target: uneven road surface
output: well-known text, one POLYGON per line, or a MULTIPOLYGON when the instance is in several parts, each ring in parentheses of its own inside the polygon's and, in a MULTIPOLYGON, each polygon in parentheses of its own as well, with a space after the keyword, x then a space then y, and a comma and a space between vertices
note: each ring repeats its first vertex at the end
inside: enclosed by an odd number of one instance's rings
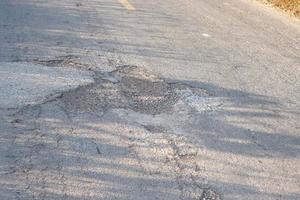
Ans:
POLYGON ((0 200, 93 200, 97 199, 188 200, 297 200, 300 196, 300 22, 254 1, 247 0, 89 0, 0 0, 0 200))

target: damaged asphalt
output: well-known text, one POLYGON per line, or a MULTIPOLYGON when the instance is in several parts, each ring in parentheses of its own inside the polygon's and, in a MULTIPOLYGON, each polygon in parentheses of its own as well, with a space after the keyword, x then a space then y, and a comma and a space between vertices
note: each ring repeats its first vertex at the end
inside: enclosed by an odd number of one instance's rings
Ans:
POLYGON ((285 199, 298 200, 300 195, 299 80, 300 71, 299 42, 300 28, 297 22, 251 1, 183 1, 152 1, 130 0, 126 1, 94 0, 81 2, 73 0, 48 1, 36 0, 1 0, 0 8, 0 200, 54 200, 127 199, 231 200, 249 199, 262 200, 285 199))
POLYGON ((34 198, 53 199, 53 195, 46 191, 38 191, 38 187, 44 185, 52 191, 61 191, 65 197, 74 192, 74 187, 64 181, 75 181, 71 176, 95 177, 95 181, 88 181, 86 184, 79 180, 77 192, 81 191, 85 199, 94 198, 100 194, 107 195, 111 198, 121 198, 115 194, 104 192, 104 186, 99 185, 99 180, 104 178, 112 183, 110 190, 123 190, 128 199, 137 199, 141 194, 156 199, 162 195, 167 199, 187 199, 216 200, 221 199, 221 194, 214 188, 197 180, 198 169, 195 163, 199 151, 196 146, 179 135, 173 135, 170 125, 164 123, 170 119, 177 120, 178 111, 185 118, 195 112, 190 103, 185 100, 194 96, 194 100, 211 98, 203 89, 192 87, 182 83, 170 83, 140 67, 132 66, 120 66, 114 71, 107 73, 96 72, 93 76, 95 82, 66 91, 61 87, 62 92, 53 98, 40 103, 24 106, 9 116, 11 129, 15 134, 12 139, 12 143, 7 145, 6 154, 14 162, 6 170, 4 176, 8 183, 12 179, 18 182, 16 199, 29 199, 34 198), (101 160, 106 160, 106 165, 114 176, 94 173, 92 167, 102 167, 101 160), (131 182, 130 177, 134 174, 141 177, 131 182), (79 171, 69 169, 74 167, 81 167, 79 171), (83 190, 90 190, 94 191, 87 194, 83 190), (161 191, 153 195, 152 190, 161 191), (129 167, 133 169, 123 171, 129 167), (181 95, 186 92, 190 95, 181 95), (168 193, 171 188, 174 192, 168 193), (97 156, 94 160, 93 156, 97 156))

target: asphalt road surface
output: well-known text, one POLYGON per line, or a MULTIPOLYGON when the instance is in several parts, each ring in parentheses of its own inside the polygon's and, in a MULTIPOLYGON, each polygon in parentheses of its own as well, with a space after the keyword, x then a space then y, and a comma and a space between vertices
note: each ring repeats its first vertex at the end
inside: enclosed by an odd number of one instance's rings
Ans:
POLYGON ((123 199, 238 200, 244 199, 263 200, 295 200, 300 198, 300 21, 251 0, 159 0, 0 0, 0 200, 68 200, 123 199))

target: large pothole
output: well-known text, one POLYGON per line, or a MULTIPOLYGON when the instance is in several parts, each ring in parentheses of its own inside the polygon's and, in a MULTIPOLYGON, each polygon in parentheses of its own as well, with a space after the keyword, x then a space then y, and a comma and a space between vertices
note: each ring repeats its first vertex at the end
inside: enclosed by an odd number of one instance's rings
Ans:
POLYGON ((96 78, 95 83, 88 86, 81 87, 75 90, 67 92, 63 95, 62 100, 68 110, 77 111, 83 110, 84 111, 104 111, 111 108, 119 108, 130 109, 137 112, 151 114, 153 115, 172 110, 172 106, 178 101, 178 95, 175 91, 173 86, 155 75, 141 68, 133 66, 123 66, 112 72, 104 74, 99 74, 96 78))
POLYGON ((195 88, 182 83, 170 83, 156 75, 140 67, 132 66, 121 66, 114 71, 107 73, 97 73, 95 79, 95 83, 90 85, 81 87, 63 94, 62 98, 65 108, 69 111, 77 112, 84 111, 102 113, 109 109, 115 108, 128 109, 132 110, 136 112, 154 115, 172 112, 174 109, 174 105, 180 100, 196 111, 210 110, 212 106, 215 106, 210 97, 211 95, 207 91, 200 88, 195 88))

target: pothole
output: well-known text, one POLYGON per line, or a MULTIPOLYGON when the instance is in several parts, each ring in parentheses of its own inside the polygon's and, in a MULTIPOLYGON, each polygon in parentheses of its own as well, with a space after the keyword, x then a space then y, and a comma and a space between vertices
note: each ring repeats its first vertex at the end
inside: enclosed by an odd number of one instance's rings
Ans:
POLYGON ((81 62, 79 57, 74 55, 66 55, 64 56, 59 56, 53 59, 45 60, 39 59, 35 59, 32 61, 34 64, 45 65, 43 66, 54 67, 71 67, 80 68, 89 69, 89 65, 85 63, 81 62))
POLYGON ((107 73, 98 73, 95 79, 95 83, 88 86, 81 87, 75 90, 64 93, 62 100, 66 108, 71 111, 80 111, 105 112, 106 110, 114 108, 129 109, 139 113, 155 115, 174 111, 174 105, 181 99, 191 105, 199 103, 201 100, 195 98, 207 97, 210 96, 207 92, 199 88, 193 88, 187 85, 180 83, 169 83, 156 75, 140 67, 132 66, 122 66, 114 71, 107 73))
POLYGON ((158 77, 141 68, 135 67, 125 67, 118 70, 113 73, 121 78, 120 85, 121 92, 128 101, 129 105, 128 104, 129 108, 137 112, 153 114, 157 114, 171 110, 173 105, 178 101, 178 97, 171 85, 166 82, 158 77))
POLYGON ((81 87, 76 90, 71 91, 64 94, 62 99, 66 107, 71 110, 104 111, 111 108, 119 108, 130 109, 137 112, 151 114, 153 115, 172 110, 172 106, 177 102, 178 97, 171 85, 158 77, 148 72, 141 68, 132 66, 124 66, 112 72, 104 74, 98 74, 95 83, 89 86, 81 87))

